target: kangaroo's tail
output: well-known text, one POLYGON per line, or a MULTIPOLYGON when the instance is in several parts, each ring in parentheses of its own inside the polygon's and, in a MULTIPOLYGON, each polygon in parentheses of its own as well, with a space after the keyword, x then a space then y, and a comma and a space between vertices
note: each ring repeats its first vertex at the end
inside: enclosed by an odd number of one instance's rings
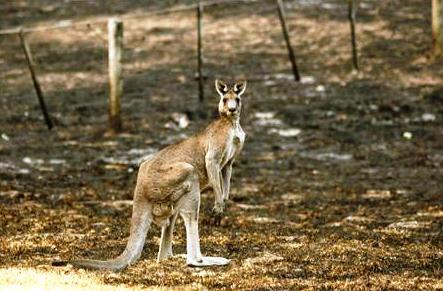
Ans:
POLYGON ((134 200, 133 210, 131 222, 130 234, 126 248, 121 255, 114 259, 105 261, 97 260, 81 260, 63 261, 53 262, 52 266, 63 266, 69 264, 73 265, 75 267, 90 269, 103 269, 115 271, 120 271, 136 261, 141 255, 147 233, 153 220, 152 211, 152 206, 146 201, 134 200))

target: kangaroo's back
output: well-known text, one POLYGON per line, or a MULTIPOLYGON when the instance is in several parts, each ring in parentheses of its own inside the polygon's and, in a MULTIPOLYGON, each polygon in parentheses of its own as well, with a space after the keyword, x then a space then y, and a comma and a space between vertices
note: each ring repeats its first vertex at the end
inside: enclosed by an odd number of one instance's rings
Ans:
MULTIPOLYGON (((143 163, 140 168, 140 171, 145 171, 151 168, 157 169, 163 167, 168 164, 182 162, 192 165, 198 171, 200 183, 202 188, 206 187, 208 177, 206 169, 206 163, 205 159, 209 148, 214 149, 223 153, 227 145, 232 124, 225 118, 220 117, 213 121, 203 130, 197 134, 174 144, 172 144, 159 151, 155 156, 143 163)), ((145 175, 149 180, 149 174, 145 175)))

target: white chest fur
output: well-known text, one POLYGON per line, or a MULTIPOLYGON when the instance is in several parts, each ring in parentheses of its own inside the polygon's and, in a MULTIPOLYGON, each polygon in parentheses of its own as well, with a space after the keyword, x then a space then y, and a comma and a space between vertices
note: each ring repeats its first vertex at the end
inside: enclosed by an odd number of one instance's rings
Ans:
POLYGON ((239 124, 237 127, 232 130, 233 142, 233 144, 239 146, 241 150, 241 148, 243 145, 245 138, 245 134, 243 130, 239 124))
POLYGON ((234 127, 230 130, 228 140, 227 138, 227 143, 223 161, 223 166, 236 157, 240 152, 243 146, 245 138, 245 134, 243 130, 239 124, 238 125, 234 127))

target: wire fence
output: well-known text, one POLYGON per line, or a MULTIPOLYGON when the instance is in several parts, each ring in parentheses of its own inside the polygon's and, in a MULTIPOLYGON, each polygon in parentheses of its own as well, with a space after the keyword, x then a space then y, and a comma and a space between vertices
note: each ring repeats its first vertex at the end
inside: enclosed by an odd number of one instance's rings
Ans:
MULTIPOLYGON (((21 32, 25 33, 46 31, 51 30, 64 29, 81 26, 89 27, 95 24, 106 24, 110 16, 105 17, 100 17, 93 20, 80 21, 66 20, 55 22, 44 26, 34 27, 21 27, 23 26, 0 30, 0 35, 9 35, 18 34, 21 32)), ((198 9, 199 4, 192 4, 190 5, 183 5, 165 9, 160 9, 152 11, 127 15, 116 15, 113 17, 117 17, 123 21, 130 19, 145 18, 151 16, 190 11, 198 9)), ((225 4, 253 3, 266 2, 266 0, 214 0, 212 1, 208 1, 200 2, 200 4, 203 8, 225 4)))
MULTIPOLYGON (((83 27, 91 29, 102 39, 102 30, 96 27, 108 23, 108 67, 110 84, 122 82, 121 69, 112 69, 122 67, 121 63, 122 61, 121 53, 123 50, 122 40, 123 36, 123 27, 119 34, 111 33, 111 24, 116 22, 121 23, 151 16, 192 11, 196 11, 196 24, 195 29, 197 36, 197 74, 199 98, 201 104, 204 100, 204 87, 203 85, 205 77, 203 70, 204 63, 203 60, 202 29, 211 28, 219 23, 203 23, 202 20, 204 12, 204 8, 220 5, 246 4, 257 3, 263 6, 259 9, 255 9, 253 14, 260 14, 274 11, 280 22, 282 31, 282 35, 285 42, 295 81, 300 81, 300 76, 297 66, 295 54, 290 41, 290 35, 287 25, 283 0, 215 0, 211 1, 198 1, 196 4, 176 6, 171 8, 163 9, 140 13, 119 15, 116 17, 99 17, 93 20, 84 20, 80 21, 68 20, 55 22, 44 26, 30 27, 17 27, 0 30, 0 37, 17 34, 20 35, 21 46, 26 55, 27 62, 34 86, 48 129, 52 129, 52 122, 45 106, 43 93, 40 85, 38 79, 30 48, 25 36, 27 33, 42 32, 54 30, 71 29, 83 27)), ((110 116, 110 128, 116 132, 121 130, 122 126, 120 121, 116 123, 115 118, 120 119, 120 101, 121 90, 110 90, 109 103, 109 112, 113 112, 113 117, 110 116)), ((354 55, 354 60, 357 60, 356 52, 355 27, 355 7, 354 0, 348 0, 350 14, 349 19, 352 30, 352 43, 354 55)), ((242 12, 232 13, 229 15, 234 17, 242 12)))

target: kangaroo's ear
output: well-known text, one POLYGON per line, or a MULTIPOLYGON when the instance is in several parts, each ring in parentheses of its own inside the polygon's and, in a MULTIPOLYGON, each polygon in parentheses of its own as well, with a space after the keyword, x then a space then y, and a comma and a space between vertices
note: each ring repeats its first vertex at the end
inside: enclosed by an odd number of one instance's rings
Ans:
POLYGON ((215 81, 215 85, 216 91, 217 91, 219 95, 223 97, 228 91, 228 87, 225 82, 221 81, 223 80, 216 79, 215 81))
POLYGON ((246 80, 241 80, 243 81, 237 81, 234 86, 234 92, 239 96, 243 94, 245 92, 247 84, 246 80))

